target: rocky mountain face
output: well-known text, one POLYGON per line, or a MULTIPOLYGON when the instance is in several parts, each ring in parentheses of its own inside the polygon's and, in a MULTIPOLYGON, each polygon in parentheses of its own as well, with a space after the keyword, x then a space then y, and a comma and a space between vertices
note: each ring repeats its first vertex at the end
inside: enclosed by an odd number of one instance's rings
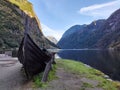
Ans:
POLYGON ((60 40, 57 45, 61 48, 68 49, 73 49, 84 48, 88 48, 92 43, 93 42, 89 43, 89 40, 88 40, 91 35, 92 32, 93 34, 93 32, 98 30, 98 28, 99 28, 104 24, 105 20, 96 20, 98 21, 93 21, 91 24, 87 25, 86 24, 82 25, 77 25, 73 26, 65 32, 60 40))
POLYGON ((116 11, 115 11, 106 21, 104 25, 103 25, 99 31, 99 33, 103 33, 103 35, 102 36, 96 44, 97 47, 106 48, 120 48, 120 9, 116 11))
POLYGON ((47 36, 47 39, 56 44, 57 44, 58 41, 57 41, 55 37, 51 36, 47 36))
POLYGON ((76 48, 120 48, 120 24, 119 26, 120 22, 120 9, 116 11, 106 20, 98 20, 91 23, 90 25, 79 25, 80 28, 75 29, 76 27, 77 26, 73 26, 74 29, 71 29, 71 28, 67 30, 61 39, 58 43, 58 46, 62 48, 67 48, 71 49, 76 48), (83 27, 84 26, 84 29, 83 27), (81 28, 82 27, 82 30, 81 28), (73 33, 70 33, 71 32, 73 33))
POLYGON ((32 4, 30 3, 26 0, 1 0, 0 3, 0 49, 5 48, 5 49, 16 48, 14 47, 18 48, 22 39, 23 38, 25 29, 27 30, 27 31, 30 35, 36 44, 40 47, 44 46, 43 45, 47 48, 51 48, 56 47, 56 45, 48 40, 43 34, 41 28, 39 21, 32 8, 32 4))

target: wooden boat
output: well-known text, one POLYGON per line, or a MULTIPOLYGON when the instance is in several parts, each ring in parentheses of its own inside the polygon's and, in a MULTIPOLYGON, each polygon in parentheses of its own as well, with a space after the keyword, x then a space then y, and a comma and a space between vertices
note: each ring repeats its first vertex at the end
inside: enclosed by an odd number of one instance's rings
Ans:
POLYGON ((23 63, 23 67, 27 76, 28 78, 28 76, 32 76, 41 72, 44 71, 45 68, 47 63, 48 62, 50 61, 52 57, 51 53, 50 53, 45 49, 41 50, 43 49, 41 49, 37 46, 29 35, 29 34, 26 33, 24 36, 24 38, 23 38, 18 51, 18 60, 19 60, 22 65, 23 63))

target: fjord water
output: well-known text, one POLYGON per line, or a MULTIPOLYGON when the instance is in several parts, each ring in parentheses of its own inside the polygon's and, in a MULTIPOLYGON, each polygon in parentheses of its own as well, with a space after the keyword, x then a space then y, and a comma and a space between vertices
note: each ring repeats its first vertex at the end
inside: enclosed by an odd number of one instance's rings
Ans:
POLYGON ((76 50, 72 49, 74 50, 60 50, 58 54, 61 58, 66 59, 70 59, 83 62, 85 64, 90 65, 90 66, 99 70, 106 74, 111 78, 115 80, 119 80, 120 82, 120 51, 110 50, 94 50, 80 49, 81 50, 77 49, 79 50, 75 49, 76 50))

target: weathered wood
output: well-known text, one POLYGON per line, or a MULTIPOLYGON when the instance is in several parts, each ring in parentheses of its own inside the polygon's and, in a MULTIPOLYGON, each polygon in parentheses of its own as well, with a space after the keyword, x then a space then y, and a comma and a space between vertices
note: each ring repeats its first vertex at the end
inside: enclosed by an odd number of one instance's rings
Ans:
POLYGON ((54 61, 54 55, 53 53, 52 58, 47 64, 44 72, 43 75, 41 82, 46 82, 48 78, 48 75, 50 71, 52 68, 52 64, 54 61))
POLYGON ((25 26, 24 36, 20 45, 18 52, 18 59, 23 66, 25 70, 26 75, 28 78, 33 76, 39 73, 44 71, 46 66, 46 62, 47 63, 51 60, 52 56, 50 51, 49 53, 45 48, 43 49, 39 48, 35 42, 34 41, 29 34, 29 28, 30 24, 28 23, 28 19, 30 18, 26 18, 25 23, 26 28, 25 26))
POLYGON ((51 62, 50 60, 47 64, 44 72, 43 75, 41 82, 46 82, 48 78, 48 75, 51 69, 51 62))
POLYGON ((52 64, 56 64, 55 59, 55 54, 57 53, 52 53, 52 61, 51 59, 52 64))
POLYGON ((18 59, 23 65, 26 70, 27 73, 26 72, 26 76, 28 74, 30 77, 31 77, 41 72, 43 72, 46 66, 46 63, 50 61, 52 57, 51 53, 44 50, 44 51, 36 45, 32 39, 29 35, 30 34, 26 34, 21 43, 18 51, 18 59))

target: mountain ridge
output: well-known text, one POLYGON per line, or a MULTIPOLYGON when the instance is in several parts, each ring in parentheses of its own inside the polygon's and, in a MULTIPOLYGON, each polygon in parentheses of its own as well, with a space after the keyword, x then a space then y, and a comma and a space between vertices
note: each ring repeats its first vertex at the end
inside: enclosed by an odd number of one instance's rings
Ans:
MULTIPOLYGON (((81 48, 84 48, 84 45, 82 45, 82 42, 87 39, 89 39, 86 37, 89 37, 91 33, 95 31, 99 28, 100 28, 100 27, 104 22, 106 20, 102 19, 100 20, 98 20, 94 21, 87 25, 85 24, 83 25, 79 25, 79 29, 75 30, 76 28, 75 29, 71 29, 71 28, 66 31, 63 35, 63 36, 57 44, 59 47, 63 48, 72 49, 70 48, 78 49, 80 45, 81 48), (74 33, 68 34, 66 33, 70 31, 68 30, 74 30, 72 32, 74 33), (76 44, 77 41, 78 44, 76 44), (69 46, 68 44, 69 42, 69 46), (66 35, 68 36, 65 36, 66 35)), ((76 27, 76 25, 74 26, 72 26, 72 28, 76 27)))
POLYGON ((67 35, 67 31, 68 33, 69 31, 69 29, 63 34, 64 38, 62 37, 58 43, 57 45, 62 48, 65 49, 71 49, 75 48, 75 49, 92 48, 102 48, 100 49, 107 48, 120 48, 120 24, 119 26, 120 20, 120 9, 119 9, 117 10, 111 14, 109 18, 105 20, 99 21, 100 20, 94 21, 90 24, 86 26, 88 27, 84 29, 83 28, 82 33, 81 30, 78 30, 74 31, 74 29, 70 31, 75 32, 70 34, 72 35, 68 35, 66 38, 65 35, 67 35), (98 26, 97 24, 96 22, 98 22, 98 26), (79 33, 80 31, 81 33, 79 33), (79 32, 76 32, 77 31, 79 32))

